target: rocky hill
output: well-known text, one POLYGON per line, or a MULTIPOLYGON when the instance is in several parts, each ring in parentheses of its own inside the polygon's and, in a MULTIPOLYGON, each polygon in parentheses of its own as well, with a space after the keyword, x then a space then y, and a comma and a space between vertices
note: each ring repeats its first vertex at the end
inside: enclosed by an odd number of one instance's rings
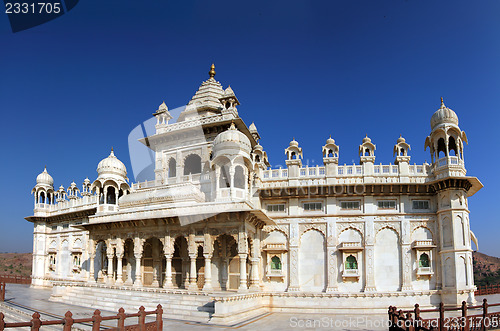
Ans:
POLYGON ((477 252, 473 252, 474 276, 474 281, 476 286, 479 286, 495 284, 500 284, 500 258, 495 257, 484 254, 477 252))
POLYGON ((32 253, 0 253, 0 274, 14 275, 27 276, 31 276, 32 260, 32 253))
MULTIPOLYGON (((474 262, 474 278, 476 286, 481 286, 491 284, 500 284, 500 258, 494 257, 478 252, 474 252, 473 256, 474 262)), ((0 274, 8 274, 26 276, 31 276, 32 257, 32 253, 0 253, 0 274)))

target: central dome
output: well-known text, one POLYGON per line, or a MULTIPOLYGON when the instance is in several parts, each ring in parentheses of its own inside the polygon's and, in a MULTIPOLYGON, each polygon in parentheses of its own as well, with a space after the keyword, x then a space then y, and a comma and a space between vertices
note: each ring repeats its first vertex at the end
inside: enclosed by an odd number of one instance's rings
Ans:
POLYGON ((442 97, 441 100, 441 107, 432 115, 431 120, 431 128, 432 130, 436 127, 441 124, 445 124, 445 123, 457 125, 458 127, 458 117, 455 112, 451 109, 445 106, 442 97))
POLYGON ((100 177, 105 174, 115 174, 121 176, 126 177, 127 173, 125 165, 114 155, 114 152, 112 148, 110 155, 106 158, 99 162, 97 169, 98 175, 100 177))
POLYGON ((249 155, 251 151, 251 144, 249 138, 244 134, 241 131, 237 130, 233 121, 229 129, 217 135, 213 143, 215 153, 222 150, 229 149, 238 149, 245 152, 249 155))

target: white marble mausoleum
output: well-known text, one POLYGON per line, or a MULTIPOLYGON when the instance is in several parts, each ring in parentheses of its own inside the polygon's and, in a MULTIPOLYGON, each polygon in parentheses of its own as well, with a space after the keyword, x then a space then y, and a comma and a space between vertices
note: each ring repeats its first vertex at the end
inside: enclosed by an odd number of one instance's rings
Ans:
POLYGON ((213 65, 208 76, 175 121, 164 102, 154 114, 157 120, 154 134, 140 140, 154 153, 154 180, 132 183, 127 177, 127 169, 117 156, 126 157, 125 151, 112 152, 99 163, 95 180, 85 179, 80 187, 74 183, 55 189, 53 179, 45 169, 37 178, 34 189, 34 215, 25 218, 34 224, 32 286, 53 287, 52 300, 117 310, 121 305, 135 311, 139 305, 154 307, 159 303, 173 316, 183 319, 230 323, 268 311, 326 312, 347 309, 386 309, 390 306, 435 305, 442 300, 447 306, 474 301, 474 288, 471 241, 478 242, 470 229, 468 199, 483 186, 477 178, 466 175, 464 152, 467 136, 460 128, 457 114, 442 103, 431 117, 430 134, 422 141, 430 151, 432 164, 411 164, 410 146, 403 137, 395 137, 394 164, 376 164, 376 145, 367 137, 360 137, 359 164, 342 164, 339 147, 326 131, 324 146, 318 146, 317 153, 322 153, 323 165, 303 166, 300 143, 293 139, 285 150, 286 168, 270 168, 264 146, 273 142, 261 138, 255 125, 247 126, 238 114, 239 101, 230 87, 224 89, 216 79, 213 65))

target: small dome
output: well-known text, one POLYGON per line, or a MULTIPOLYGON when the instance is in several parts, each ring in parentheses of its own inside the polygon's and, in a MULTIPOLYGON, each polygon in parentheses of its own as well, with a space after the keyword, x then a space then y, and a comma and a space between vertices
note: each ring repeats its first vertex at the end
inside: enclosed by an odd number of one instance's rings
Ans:
POLYGON ((294 139, 290 142, 289 146, 291 147, 293 146, 298 147, 299 143, 293 138, 294 139))
POLYGON ((45 166, 45 168, 44 171, 37 176, 36 180, 37 184, 43 184, 51 186, 53 186, 54 181, 53 180, 53 179, 48 173, 45 166))
POLYGON ((254 146, 254 151, 263 151, 263 146, 262 146, 259 144, 258 144, 254 146))
POLYGON ((228 130, 224 131, 217 135, 213 143, 214 147, 214 152, 225 148, 234 149, 235 146, 242 150, 249 154, 250 154, 251 150, 251 144, 249 138, 244 134, 241 131, 237 130, 233 122, 228 130))
POLYGON ((90 179, 89 181, 88 176, 84 181, 83 183, 86 184, 90 184, 90 179))
POLYGON ((365 143, 371 143, 371 140, 366 134, 365 138, 363 138, 362 142, 365 143))
POLYGON ((335 144, 335 140, 331 138, 331 136, 327 139, 326 144, 335 144))
POLYGON ((398 145, 400 143, 405 143, 405 138, 403 138, 400 134, 400 136, 397 140, 398 145))
POLYGON ((457 125, 458 127, 458 117, 455 112, 451 109, 445 106, 445 105, 442 98, 441 99, 441 107, 432 115, 431 120, 431 128, 432 130, 436 127, 441 124, 447 123, 457 125))
POLYGON ((99 162, 97 169, 98 175, 100 177, 105 174, 114 174, 126 177, 127 173, 125 165, 114 155, 114 152, 112 148, 110 155, 106 158, 99 162))

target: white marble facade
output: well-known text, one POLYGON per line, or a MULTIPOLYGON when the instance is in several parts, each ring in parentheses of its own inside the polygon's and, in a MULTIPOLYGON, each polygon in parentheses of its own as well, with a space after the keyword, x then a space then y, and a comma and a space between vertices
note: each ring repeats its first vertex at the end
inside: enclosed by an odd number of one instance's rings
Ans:
MULTIPOLYGON (((330 137, 322 148, 323 164, 312 167, 302 166, 302 150, 295 138, 286 149, 286 167, 274 169, 270 166, 255 125, 246 126, 238 114, 238 100, 230 87, 224 90, 214 77, 216 72, 212 66, 209 79, 204 81, 175 123, 164 102, 154 114, 157 119, 156 133, 141 141, 155 152, 155 180, 129 184, 126 168, 113 152, 98 164, 96 181, 85 180, 81 190, 74 184, 54 190, 52 178, 45 169, 37 178, 34 215, 26 218, 34 223, 33 286, 49 286, 62 281, 110 286, 180 289, 191 292, 288 293, 323 293, 311 300, 343 300, 358 305, 352 298, 366 298, 365 306, 383 296, 390 298, 405 297, 409 303, 431 296, 450 304, 474 300, 471 241, 476 240, 469 226, 468 198, 483 187, 477 178, 466 176, 463 148, 468 138, 459 127, 457 115, 442 103, 431 119, 431 131, 424 144, 431 151, 432 164, 410 164, 410 147, 401 136, 394 146, 395 164, 375 164, 376 145, 366 136, 359 147, 360 163, 352 165, 339 164, 339 148, 330 137)), ((286 295, 274 301, 286 307, 286 295)))

